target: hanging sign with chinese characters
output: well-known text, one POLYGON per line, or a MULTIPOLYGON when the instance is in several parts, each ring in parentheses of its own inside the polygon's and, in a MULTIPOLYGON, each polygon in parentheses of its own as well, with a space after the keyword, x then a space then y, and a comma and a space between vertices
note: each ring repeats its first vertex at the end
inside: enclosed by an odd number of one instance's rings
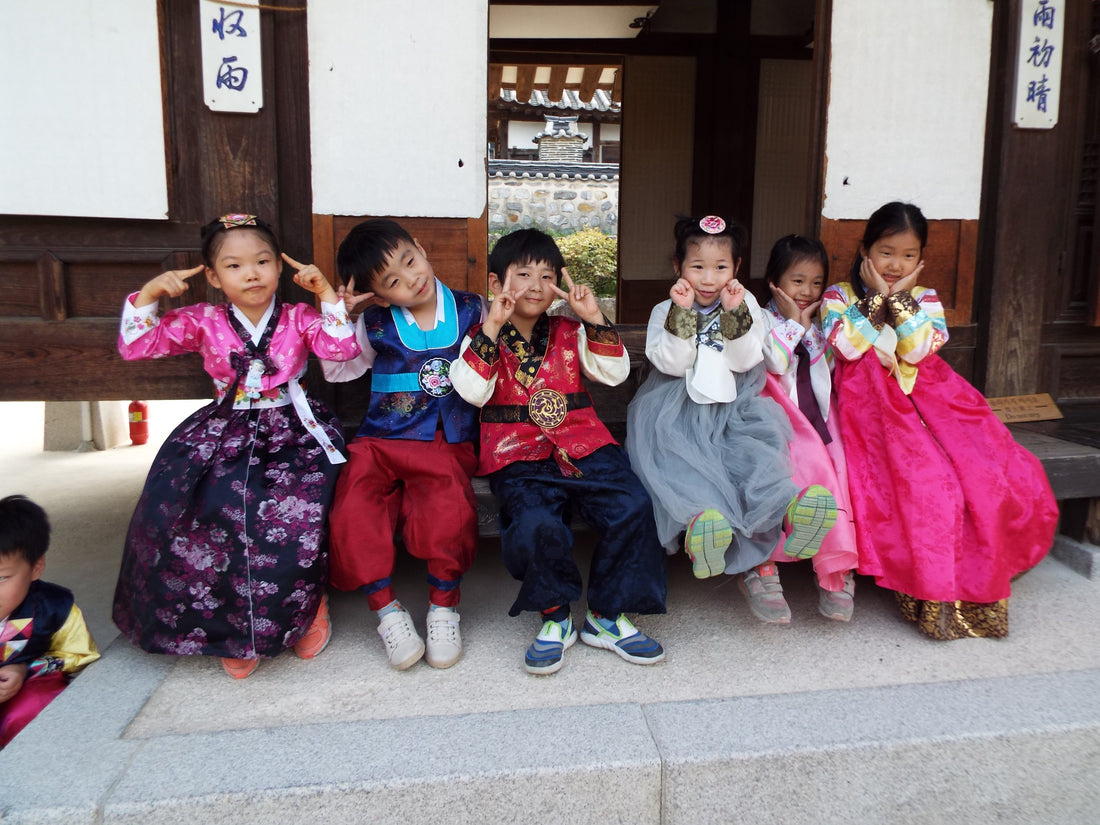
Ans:
POLYGON ((255 113, 263 107, 262 72, 259 7, 232 2, 217 2, 213 0, 198 0, 199 8, 204 100, 210 110, 224 112, 255 113))
POLYGON ((1051 129, 1057 124, 1060 93, 1065 0, 1022 0, 1020 7, 1020 34, 1016 65, 1016 87, 1014 111, 1014 123, 1018 128, 1051 129))

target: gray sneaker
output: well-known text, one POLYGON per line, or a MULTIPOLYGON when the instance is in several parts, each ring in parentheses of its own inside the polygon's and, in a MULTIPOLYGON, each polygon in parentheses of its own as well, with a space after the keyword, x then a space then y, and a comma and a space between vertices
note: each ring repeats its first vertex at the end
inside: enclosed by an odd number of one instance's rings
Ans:
POLYGON ((850 621, 854 610, 854 591, 855 583, 852 571, 847 571, 844 575, 844 585, 840 591, 830 591, 823 588, 819 581, 817 585, 819 593, 819 612, 826 618, 832 620, 846 622, 850 621))
POLYGON ((771 562, 766 562, 744 573, 738 580, 738 586, 747 599, 751 611, 756 618, 765 623, 788 624, 791 618, 791 613, 784 597, 777 566, 771 562))

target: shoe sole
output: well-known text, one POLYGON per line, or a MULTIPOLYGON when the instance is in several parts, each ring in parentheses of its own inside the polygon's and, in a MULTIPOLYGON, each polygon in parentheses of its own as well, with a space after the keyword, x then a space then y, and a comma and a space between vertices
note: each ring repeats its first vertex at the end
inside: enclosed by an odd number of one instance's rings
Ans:
POLYGON ((785 521, 790 528, 790 532, 784 544, 784 552, 788 557, 800 559, 809 559, 817 554, 825 537, 837 520, 838 511, 835 499, 829 491, 822 487, 815 485, 810 487, 800 495, 793 507, 789 508, 785 521))
POLYGON ((749 608, 754 617, 763 623, 785 625, 789 625, 791 620, 790 614, 776 618, 771 618, 760 613, 755 606, 752 598, 742 578, 738 577, 737 583, 738 587, 746 599, 749 608))
POLYGON ((578 637, 575 627, 570 635, 563 640, 563 647, 562 656, 554 663, 545 667, 535 667, 530 665, 524 659, 524 668, 527 673, 533 675, 550 675, 557 672, 562 668, 564 661, 564 652, 574 645, 578 637))
POLYGON ((646 665, 661 663, 665 657, 665 651, 654 657, 637 657, 618 646, 609 638, 592 634, 583 630, 580 635, 581 641, 590 646, 603 649, 611 650, 625 660, 633 664, 646 665))
POLYGON ((434 658, 426 653, 424 657, 426 663, 430 666, 436 669, 447 669, 455 665, 462 657, 461 648, 456 656, 450 659, 442 659, 434 658))
POLYGON ((718 510, 708 509, 697 516, 688 527, 685 542, 685 548, 692 559, 694 576, 701 579, 719 575, 725 572, 725 553, 732 541, 733 536, 732 529, 727 519, 718 510))
POLYGON ((236 680, 241 680, 247 678, 258 668, 259 660, 256 659, 251 667, 242 667, 226 665, 224 661, 221 663, 226 673, 236 680))
POLYGON ((837 607, 827 609, 823 604, 819 602, 819 613, 825 618, 832 621, 847 622, 851 620, 853 613, 853 606, 849 606, 847 610, 837 607))
POLYGON ((424 655, 425 651, 425 647, 422 642, 418 650, 404 661, 396 663, 391 661, 390 666, 395 670, 400 671, 404 671, 410 668, 419 661, 424 655))

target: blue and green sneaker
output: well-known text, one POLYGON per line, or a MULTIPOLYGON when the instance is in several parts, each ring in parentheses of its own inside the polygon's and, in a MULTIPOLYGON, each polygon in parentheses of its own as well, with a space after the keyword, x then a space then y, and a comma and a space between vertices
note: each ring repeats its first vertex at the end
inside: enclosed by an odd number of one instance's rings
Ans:
POLYGON ((649 665, 663 661, 665 654, 660 644, 637 629, 625 614, 621 614, 612 622, 608 619, 597 618, 589 609, 580 637, 583 642, 591 646, 611 650, 627 661, 636 664, 649 665))
POLYGON ((570 618, 561 621, 547 620, 525 653, 524 667, 527 673, 537 675, 547 675, 557 672, 562 667, 564 651, 577 641, 577 633, 570 618))

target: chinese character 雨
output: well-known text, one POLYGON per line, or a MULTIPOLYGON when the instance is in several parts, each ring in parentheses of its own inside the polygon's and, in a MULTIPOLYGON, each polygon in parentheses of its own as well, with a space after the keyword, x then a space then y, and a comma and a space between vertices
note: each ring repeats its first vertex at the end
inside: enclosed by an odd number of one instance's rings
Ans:
POLYGON ((238 91, 243 90, 247 80, 248 70, 243 67, 235 67, 231 64, 238 59, 235 55, 223 58, 221 66, 219 70, 216 82, 216 87, 220 88, 224 87, 229 89, 238 91))
POLYGON ((1055 9, 1047 7, 1049 0, 1039 0, 1039 5, 1033 16, 1033 26, 1042 26, 1053 30, 1054 27, 1055 9))
POLYGON ((241 24, 244 12, 240 10, 231 11, 227 13, 224 7, 219 7, 220 18, 212 20, 212 30, 222 41, 227 36, 248 37, 247 33, 241 24))

